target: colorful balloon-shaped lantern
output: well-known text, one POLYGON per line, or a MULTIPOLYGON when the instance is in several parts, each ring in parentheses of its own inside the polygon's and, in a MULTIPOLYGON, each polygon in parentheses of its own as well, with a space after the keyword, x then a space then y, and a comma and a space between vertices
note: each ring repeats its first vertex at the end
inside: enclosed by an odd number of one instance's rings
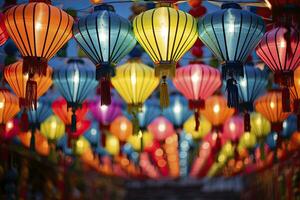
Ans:
POLYGON ((204 137, 210 132, 212 128, 212 124, 202 115, 200 118, 200 123, 201 125, 197 131, 196 132, 195 127, 194 129, 196 123, 195 122, 194 116, 192 116, 184 123, 183 128, 187 134, 191 135, 194 140, 202 139, 204 137))
POLYGON ((110 132, 119 139, 120 142, 124 144, 130 136, 132 133, 132 127, 133 129, 131 122, 124 116, 119 116, 112 122, 110 128, 110 132))
POLYGON ((1 12, 0 15, 0 46, 1 46, 8 40, 9 36, 6 29, 4 21, 4 16, 1 12))
POLYGON ((40 129, 41 134, 45 136, 50 142, 55 142, 62 138, 65 133, 65 127, 64 123, 60 120, 60 118, 55 115, 50 115, 41 125, 41 131, 40 129))
POLYGON ((168 137, 174 134, 175 132, 174 128, 172 123, 164 117, 160 116, 151 122, 148 126, 148 131, 152 133, 154 135, 154 139, 155 139, 159 141, 163 141, 168 137))

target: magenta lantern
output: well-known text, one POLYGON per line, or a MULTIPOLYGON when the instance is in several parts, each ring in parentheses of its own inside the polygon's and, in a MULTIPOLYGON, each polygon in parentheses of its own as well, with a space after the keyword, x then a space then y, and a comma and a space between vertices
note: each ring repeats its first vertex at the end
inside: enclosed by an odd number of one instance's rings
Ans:
POLYGON ((221 76, 219 71, 209 66, 204 64, 200 64, 196 63, 197 64, 191 64, 176 70, 176 75, 173 81, 175 86, 189 101, 189 108, 195 111, 195 115, 196 125, 195 130, 197 131, 199 127, 199 110, 205 107, 205 100, 210 96, 220 87, 221 83, 221 76))
POLYGON ((154 139, 158 140, 159 141, 163 141, 168 137, 174 134, 175 132, 175 130, 172 123, 164 117, 160 116, 152 121, 148 126, 148 131, 152 133, 154 135, 154 139))
POLYGON ((258 55, 268 66, 274 73, 274 81, 281 86, 282 90, 282 98, 283 100, 282 105, 283 111, 288 112, 290 111, 290 100, 289 87, 292 87, 294 84, 294 73, 295 69, 299 66, 300 62, 300 33, 295 29, 291 27, 287 29, 283 27, 277 27, 265 33, 264 37, 258 46, 256 51, 258 55))
POLYGON ((13 120, 9 120, 5 125, 5 130, 1 136, 4 140, 9 140, 11 139, 18 134, 19 130, 18 121, 17 119, 11 119, 13 120))
POLYGON ((230 118, 224 123, 223 132, 224 139, 225 138, 233 142, 233 143, 237 143, 240 137, 244 132, 244 121, 243 117, 239 116, 234 116, 230 118))

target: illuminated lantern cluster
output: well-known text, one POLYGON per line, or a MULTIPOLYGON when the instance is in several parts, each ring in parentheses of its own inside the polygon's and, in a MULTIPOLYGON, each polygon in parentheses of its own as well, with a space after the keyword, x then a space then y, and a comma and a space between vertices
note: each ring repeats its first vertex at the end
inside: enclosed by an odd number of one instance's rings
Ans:
POLYGON ((168 164, 169 169, 169 173, 170 177, 175 178, 177 178, 179 175, 179 165, 178 142, 178 138, 176 134, 174 134, 166 138, 165 143, 164 149, 166 153, 167 160, 169 165, 168 164))
POLYGON ((215 92, 219 88, 221 84, 221 80, 220 73, 218 70, 211 67, 207 65, 201 64, 191 64, 181 68, 176 71, 176 75, 173 81, 175 86, 188 100, 189 108, 195 111, 195 130, 198 131, 200 123, 199 118, 199 111, 205 107, 205 100, 215 92))
POLYGON ((136 39, 152 59, 155 64, 155 76, 162 78, 160 93, 161 107, 167 107, 169 104, 168 89, 166 81, 167 77, 175 78, 176 63, 194 44, 197 38, 197 22, 192 16, 179 10, 172 8, 170 3, 161 3, 160 7, 145 11, 134 18, 133 25, 133 29, 136 39))
POLYGON ((73 31, 76 41, 93 62, 96 66, 96 77, 99 81, 101 85, 101 100, 102 104, 108 105, 111 103, 110 94, 110 78, 115 75, 115 66, 121 59, 133 49, 136 43, 130 22, 122 17, 116 14, 114 8, 110 5, 102 4, 94 7, 94 12, 91 14, 81 18, 79 20, 74 26, 73 31))
POLYGON ((202 41, 214 54, 222 64, 222 78, 227 80, 226 87, 226 91, 228 95, 228 107, 238 107, 239 100, 236 76, 243 76, 244 72, 243 65, 251 52, 258 44, 263 36, 265 30, 265 26, 262 18, 248 11, 244 10, 236 3, 224 3, 222 6, 222 10, 206 15, 199 21, 199 36, 202 41))
POLYGON ((5 24, 4 21, 4 16, 1 12, 0 14, 0 46, 1 46, 8 40, 9 36, 6 30, 5 24))

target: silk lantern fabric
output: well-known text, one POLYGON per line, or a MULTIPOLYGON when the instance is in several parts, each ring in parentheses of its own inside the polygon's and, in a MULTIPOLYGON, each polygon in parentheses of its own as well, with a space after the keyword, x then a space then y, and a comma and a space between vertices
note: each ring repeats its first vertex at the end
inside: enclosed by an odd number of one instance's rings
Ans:
POLYGON ((6 30, 5 23, 4 24, 4 19, 5 19, 3 14, 1 12, 0 14, 0 46, 1 46, 8 40, 9 36, 6 30))

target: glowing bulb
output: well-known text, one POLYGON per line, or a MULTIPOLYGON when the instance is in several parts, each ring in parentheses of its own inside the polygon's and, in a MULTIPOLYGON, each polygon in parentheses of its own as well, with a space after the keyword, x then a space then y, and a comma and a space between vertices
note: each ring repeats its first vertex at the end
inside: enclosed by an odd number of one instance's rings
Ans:
POLYGON ((215 104, 213 107, 213 112, 216 113, 220 112, 220 105, 219 104, 215 104))
POLYGON ((235 29, 235 27, 234 23, 230 23, 228 26, 228 32, 233 33, 234 33, 235 29))
POLYGON ((136 71, 134 70, 130 71, 132 72, 131 75, 131 82, 133 86, 135 86, 137 81, 136 76, 136 71))
POLYGON ((275 104, 272 100, 270 103, 270 106, 273 110, 275 108, 275 104))
POLYGON ((79 83, 79 70, 78 69, 76 70, 75 71, 73 78, 74 83, 79 83))
POLYGON ((52 129, 56 129, 57 123, 54 121, 51 122, 51 127, 52 129))
POLYGON ((141 139, 143 135, 141 129, 138 133, 138 138, 141 139))
POLYGON ((265 0, 265 3, 268 8, 271 9, 272 7, 271 2, 270 4, 269 0, 265 0))
POLYGON ((106 112, 108 108, 108 106, 106 105, 100 105, 100 108, 102 112, 106 112))
POLYGON ((273 138, 275 141, 278 139, 278 135, 276 134, 275 135, 274 133, 273 138))
POLYGON ((232 132, 235 131, 236 127, 234 123, 232 122, 230 122, 229 125, 230 132, 231 130, 232 132))
POLYGON ((92 128, 91 131, 91 135, 95 136, 97 133, 96 129, 94 128, 92 128))
POLYGON ((124 122, 123 121, 120 125, 121 132, 122 131, 126 131, 127 129, 127 124, 124 122))
POLYGON ((283 123, 283 128, 286 128, 287 126, 287 122, 285 120, 283 123))
POLYGON ((246 79, 242 79, 240 82, 240 85, 245 88, 246 86, 247 88, 247 80, 246 79))
POLYGON ((79 148, 83 148, 83 141, 79 140, 77 142, 77 147, 79 148))
POLYGON ((40 22, 36 22, 35 25, 36 30, 40 30, 42 28, 42 24, 40 22))
POLYGON ((177 101, 175 104, 173 109, 174 113, 179 114, 181 112, 182 108, 181 104, 177 101))
POLYGON ((158 126, 158 130, 161 132, 164 132, 166 129, 166 125, 164 123, 160 123, 158 126))
POLYGON ((27 73, 23 75, 23 78, 26 80, 28 80, 29 76, 29 74, 27 73))
POLYGON ((0 109, 3 109, 4 107, 4 102, 1 101, 0 104, 0 109))
POLYGON ((215 141, 217 139, 218 135, 215 131, 212 135, 212 139, 215 141))
POLYGON ((256 123, 259 127, 262 123, 262 122, 261 118, 257 118, 256 121, 256 123))
POLYGON ((280 42, 280 48, 285 48, 286 46, 286 42, 282 39, 280 42))
POLYGON ((6 125, 6 128, 9 130, 13 128, 13 122, 9 121, 6 125))
POLYGON ((198 83, 200 78, 199 77, 198 73, 196 73, 192 75, 191 79, 194 84, 198 83))

